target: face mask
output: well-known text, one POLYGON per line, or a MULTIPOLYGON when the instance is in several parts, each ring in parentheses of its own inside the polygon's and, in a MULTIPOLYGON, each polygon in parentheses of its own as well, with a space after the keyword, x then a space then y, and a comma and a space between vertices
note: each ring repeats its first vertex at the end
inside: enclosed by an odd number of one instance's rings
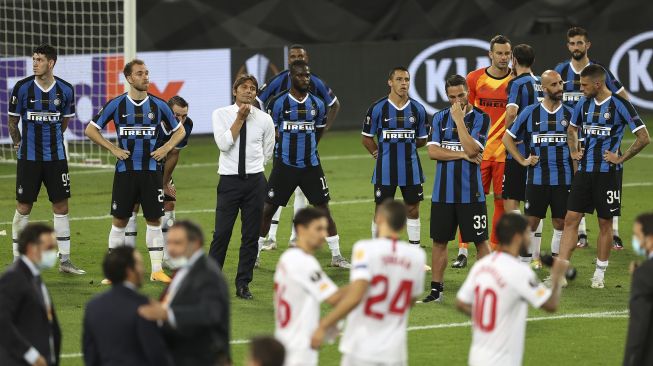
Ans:
POLYGON ((39 269, 48 269, 54 267, 55 264, 57 259, 57 251, 53 249, 42 252, 41 256, 41 260, 38 264, 39 269))
POLYGON ((172 257, 168 259, 168 265, 172 270, 176 270, 181 268, 187 265, 188 261, 188 258, 184 256, 181 256, 176 258, 172 258, 172 257))
POLYGON ((639 240, 636 236, 632 236, 632 246, 635 253, 641 256, 646 256, 646 252, 644 248, 641 247, 641 244, 639 240))

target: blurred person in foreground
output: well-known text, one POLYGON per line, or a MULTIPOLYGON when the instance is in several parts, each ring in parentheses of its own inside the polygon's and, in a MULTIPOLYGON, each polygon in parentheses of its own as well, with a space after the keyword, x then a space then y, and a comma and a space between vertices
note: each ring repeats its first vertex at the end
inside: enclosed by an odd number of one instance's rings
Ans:
POLYGON ((256 337, 251 340, 249 352, 246 362, 246 366, 283 366, 285 357, 285 348, 281 343, 272 337, 266 336, 259 336, 261 337, 256 337))

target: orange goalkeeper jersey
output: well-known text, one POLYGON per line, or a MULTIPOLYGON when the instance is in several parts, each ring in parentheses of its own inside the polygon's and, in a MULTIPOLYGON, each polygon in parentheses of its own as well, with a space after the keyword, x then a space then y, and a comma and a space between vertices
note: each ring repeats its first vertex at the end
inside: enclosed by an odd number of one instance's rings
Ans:
POLYGON ((498 79, 492 76, 487 72, 487 68, 483 68, 470 72, 467 76, 467 81, 469 92, 469 102, 478 107, 490 116, 491 123, 483 155, 483 160, 505 162, 506 154, 505 148, 502 142, 502 138, 505 132, 505 122, 507 99, 508 99, 507 90, 508 83, 512 78, 512 73, 509 72, 505 77, 498 79))

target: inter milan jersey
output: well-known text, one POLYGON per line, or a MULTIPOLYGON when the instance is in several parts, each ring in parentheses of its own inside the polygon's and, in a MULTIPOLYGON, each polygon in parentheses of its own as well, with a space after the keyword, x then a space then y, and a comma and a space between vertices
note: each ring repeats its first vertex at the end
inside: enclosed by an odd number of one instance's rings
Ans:
POLYGON ((559 107, 553 111, 549 111, 540 102, 526 107, 519 115, 507 133, 514 138, 518 136, 524 136, 524 141, 530 151, 522 156, 526 157, 530 154, 538 156, 539 160, 538 164, 528 167, 528 184, 539 185, 549 185, 554 186, 571 184, 573 166, 567 142, 567 128, 573 112, 571 108, 561 103, 559 107))
MULTIPOLYGON (((485 202, 485 197, 481 177, 480 165, 475 164, 463 159, 448 161, 437 161, 436 174, 431 202, 450 203, 462 203, 485 202)), ((456 125, 450 114, 450 107, 435 114, 433 118, 431 139, 426 145, 434 145, 454 151, 465 151, 459 139, 456 125)), ((475 106, 471 112, 467 113, 464 118, 465 124, 471 136, 482 149, 485 147, 491 117, 475 106)))
POLYGON ((599 103, 593 98, 589 99, 583 98, 576 104, 570 123, 580 129, 585 139, 585 151, 579 165, 579 171, 586 172, 607 172, 611 170, 622 170, 621 164, 616 166, 603 159, 604 151, 609 150, 617 154, 627 124, 633 133, 642 128, 646 127, 630 102, 617 94, 613 94, 605 100, 599 103))
POLYGON ((158 148, 159 133, 169 134, 181 126, 164 100, 150 94, 142 101, 134 101, 125 93, 109 101, 89 123, 101 130, 112 120, 115 124, 119 147, 126 150, 130 151, 130 155, 127 159, 116 161, 116 172, 135 171, 156 171, 161 169, 161 164, 149 155, 158 148))
MULTIPOLYGON (((517 107, 518 112, 523 111, 525 107, 543 100, 543 92, 540 78, 530 73, 524 73, 511 80, 508 84, 508 102, 507 106, 513 106, 517 107)), ((518 149, 524 157, 526 154, 526 146, 522 136, 518 136, 517 138, 519 142, 517 145, 518 149)), ((506 159, 513 159, 512 155, 507 152, 506 159)))
MULTIPOLYGON (((257 95, 257 99, 261 105, 261 108, 265 107, 273 97, 288 89, 292 86, 290 74, 289 70, 285 70, 275 76, 267 83, 262 86, 257 95)), ((322 99, 326 106, 330 107, 337 99, 332 90, 315 74, 311 73, 309 87, 309 92, 322 99)))
POLYGON ((66 159, 62 127, 63 118, 73 117, 75 113, 75 104, 74 89, 72 85, 56 76, 53 83, 47 89, 43 89, 36 81, 34 75, 21 80, 14 86, 9 104, 8 115, 20 117, 22 121, 22 138, 17 154, 18 160, 41 161, 57 161, 66 159))
POLYGON ((397 108, 386 96, 372 104, 368 110, 363 127, 362 134, 369 137, 376 137, 378 142, 378 155, 374 172, 372 179, 372 183, 380 185, 394 185, 398 186, 417 185, 425 182, 419 157, 417 153, 416 139, 425 139, 429 137, 426 126, 427 120, 425 108, 417 101, 409 99, 403 107, 397 108))
MULTIPOLYGON (((578 101, 584 96, 580 89, 580 74, 582 70, 575 70, 571 62, 571 58, 557 65, 555 71, 559 73, 564 82, 563 93, 563 102, 572 107, 573 108, 578 101)), ((588 64, 599 64, 606 72, 606 78, 605 82, 607 87, 615 94, 619 92, 623 89, 623 86, 607 68, 593 60, 590 60, 588 64)))
POLYGON ((320 164, 317 148, 317 129, 326 127, 325 106, 322 100, 309 92, 303 100, 299 101, 292 96, 289 91, 285 91, 272 99, 268 105, 267 110, 271 116, 278 133, 278 139, 275 148, 275 158, 280 159, 283 164, 299 168, 304 168, 310 166, 316 166, 320 164))
MULTIPOLYGON (((187 146, 189 138, 191 134, 193 126, 193 121, 187 116, 183 123, 183 127, 185 131, 185 135, 183 139, 176 145, 175 149, 181 149, 187 146)), ((172 135, 173 134, 165 134, 164 131, 161 131, 158 133, 159 141, 156 145, 161 146, 169 141, 172 135)), ((161 124, 159 127, 160 130, 162 129, 161 124)))

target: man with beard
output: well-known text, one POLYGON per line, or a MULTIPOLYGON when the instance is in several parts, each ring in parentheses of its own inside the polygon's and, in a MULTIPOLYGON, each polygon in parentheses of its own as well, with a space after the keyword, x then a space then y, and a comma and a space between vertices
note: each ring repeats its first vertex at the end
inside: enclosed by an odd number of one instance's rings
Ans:
POLYGON ((558 256, 567 205, 567 200, 573 173, 573 166, 567 143, 567 128, 571 119, 572 109, 562 103, 562 94, 563 82, 558 72, 548 70, 543 73, 541 78, 545 96, 543 101, 526 107, 519 115, 503 139, 506 149, 520 165, 528 168, 528 182, 526 187, 525 210, 531 229, 531 246, 527 253, 525 263, 530 262, 531 256, 539 252, 539 246, 534 246, 535 231, 546 216, 547 209, 551 208, 552 223, 554 229, 551 246, 553 255, 558 256), (517 147, 516 141, 523 139, 527 152, 525 156, 517 147))
MULTIPOLYGON (((591 64, 597 64, 603 68, 606 74, 606 87, 614 94, 618 94, 628 101, 628 95, 623 86, 608 69, 597 62, 589 58, 588 51, 591 45, 587 31, 580 27, 571 27, 567 33, 567 46, 572 57, 556 66, 555 71, 560 74, 564 82, 563 102, 573 108, 583 95, 580 84, 580 74, 583 69, 591 64)), ((585 249, 588 245, 585 219, 583 218, 579 227, 578 242, 577 246, 585 249)), ((623 245, 618 233, 618 216, 614 216, 613 221, 613 247, 616 249, 622 249, 623 245)), ((619 189, 621 192, 621 186, 623 174, 623 170, 619 169, 618 177, 619 181, 619 189)))

